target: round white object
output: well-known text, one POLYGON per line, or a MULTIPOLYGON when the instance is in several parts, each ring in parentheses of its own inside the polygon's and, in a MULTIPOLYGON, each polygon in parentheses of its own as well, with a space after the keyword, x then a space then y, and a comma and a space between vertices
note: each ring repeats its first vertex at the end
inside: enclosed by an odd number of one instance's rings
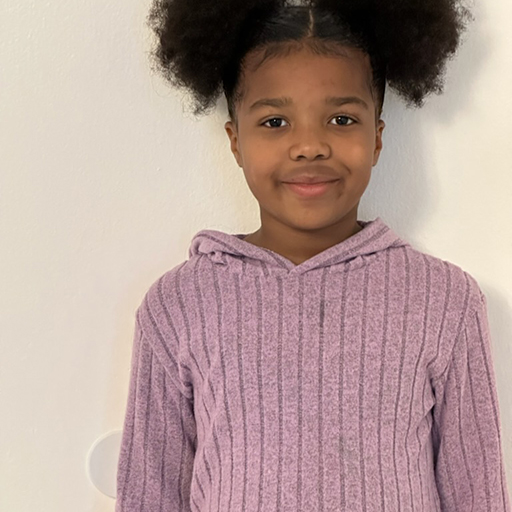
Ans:
POLYGON ((117 467, 120 451, 122 435, 122 430, 117 430, 108 433, 97 439, 90 450, 87 459, 87 471, 89 479, 98 490, 109 497, 116 498, 117 467))

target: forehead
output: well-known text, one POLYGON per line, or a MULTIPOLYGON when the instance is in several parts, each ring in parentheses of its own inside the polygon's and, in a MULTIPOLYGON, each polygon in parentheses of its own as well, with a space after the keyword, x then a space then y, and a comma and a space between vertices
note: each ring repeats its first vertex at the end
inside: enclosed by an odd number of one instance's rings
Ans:
POLYGON ((246 105, 262 96, 287 96, 312 100, 316 98, 322 99, 326 96, 347 95, 357 95, 370 102, 372 101, 371 80, 371 67, 369 56, 360 50, 352 48, 343 48, 343 54, 330 55, 316 54, 308 48, 293 51, 285 55, 271 56, 260 65, 263 55, 263 50, 249 54, 246 59, 244 69, 244 104, 246 105))

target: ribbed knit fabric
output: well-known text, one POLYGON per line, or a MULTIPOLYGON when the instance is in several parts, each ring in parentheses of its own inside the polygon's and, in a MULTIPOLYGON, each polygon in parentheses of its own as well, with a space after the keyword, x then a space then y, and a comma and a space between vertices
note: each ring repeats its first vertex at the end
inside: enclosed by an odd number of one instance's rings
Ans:
POLYGON ((245 235, 209 230, 198 231, 191 243, 188 260, 168 271, 152 284, 137 311, 129 391, 118 467, 116 512, 511 512, 502 453, 501 426, 485 297, 474 277, 456 265, 413 248, 378 217, 371 221, 357 221, 364 229, 298 265, 277 253, 242 240, 245 235))

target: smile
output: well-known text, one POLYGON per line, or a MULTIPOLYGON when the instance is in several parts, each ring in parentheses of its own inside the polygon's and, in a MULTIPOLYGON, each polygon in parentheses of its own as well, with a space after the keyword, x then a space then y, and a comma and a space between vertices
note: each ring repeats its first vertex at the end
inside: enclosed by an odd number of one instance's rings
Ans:
POLYGON ((317 197, 322 195, 332 188, 340 180, 334 180, 330 181, 309 184, 303 183, 292 183, 282 182, 287 187, 293 192, 302 197, 310 198, 311 197, 317 197))

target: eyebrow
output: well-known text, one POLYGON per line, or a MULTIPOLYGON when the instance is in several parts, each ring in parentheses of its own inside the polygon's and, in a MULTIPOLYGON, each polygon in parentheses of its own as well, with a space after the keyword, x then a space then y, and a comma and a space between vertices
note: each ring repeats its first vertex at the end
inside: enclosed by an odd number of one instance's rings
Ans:
MULTIPOLYGON (((258 100, 251 105, 249 109, 250 112, 265 106, 280 108, 293 104, 293 100, 289 97, 280 97, 278 98, 265 98, 258 100)), ((359 105, 368 110, 369 110, 369 106, 363 99, 356 96, 339 97, 337 96, 330 96, 325 99, 325 103, 328 105, 338 106, 342 106, 349 103, 359 105)))

